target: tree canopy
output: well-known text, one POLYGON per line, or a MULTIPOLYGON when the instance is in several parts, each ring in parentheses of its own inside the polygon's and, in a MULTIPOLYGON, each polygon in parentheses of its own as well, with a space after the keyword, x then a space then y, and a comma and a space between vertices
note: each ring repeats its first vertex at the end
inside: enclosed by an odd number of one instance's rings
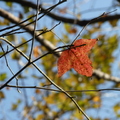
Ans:
POLYGON ((120 60, 119 53, 120 45, 119 36, 120 38, 119 29, 119 20, 120 16, 119 12, 120 0, 114 0, 108 1, 98 0, 94 1, 90 0, 50 0, 35 0, 1 0, 0 3, 0 72, 0 120, 6 119, 7 120, 11 119, 26 120, 108 120, 113 119, 115 120, 120 119, 120 112, 119 114, 120 106, 119 102, 120 100, 119 96, 120 76, 120 60), (57 63, 62 66, 57 69, 57 63), (88 69, 89 75, 87 72, 88 69))

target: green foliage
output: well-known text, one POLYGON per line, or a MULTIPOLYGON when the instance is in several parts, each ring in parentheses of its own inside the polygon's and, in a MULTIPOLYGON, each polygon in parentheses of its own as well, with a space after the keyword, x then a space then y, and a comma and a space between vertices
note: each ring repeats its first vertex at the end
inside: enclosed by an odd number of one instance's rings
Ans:
MULTIPOLYGON (((32 18, 30 18, 34 15, 29 14, 31 15, 27 15, 29 16, 27 17, 32 19, 29 19, 29 22, 33 22, 35 20, 32 18)), ((28 10, 25 11, 28 12, 28 10)))
POLYGON ((119 112, 120 108, 120 104, 119 103, 114 106, 114 110, 118 118, 120 118, 120 113, 119 112))
POLYGON ((112 35, 114 36, 108 37, 106 39, 105 35, 101 35, 103 36, 99 36, 99 40, 97 45, 95 47, 93 51, 93 56, 94 54, 93 61, 94 59, 93 65, 94 67, 100 69, 105 72, 107 73, 111 73, 111 69, 110 68, 111 64, 114 60, 113 54, 112 54, 117 47, 118 45, 118 40, 117 35, 112 35), (100 62, 103 61, 105 62, 100 62))
MULTIPOLYGON (((21 89, 23 94, 15 93, 19 95, 19 98, 15 97, 16 101, 17 102, 11 103, 11 109, 13 112, 20 111, 23 119, 34 120, 49 120, 62 119, 63 116, 70 112, 68 120, 83 120, 84 118, 83 114, 79 112, 74 103, 62 92, 58 92, 56 91, 52 92, 49 90, 45 90, 35 89, 36 86, 43 87, 46 89, 58 89, 52 86, 50 82, 41 75, 41 73, 36 72, 35 68, 31 65, 25 69, 27 71, 22 71, 22 74, 20 74, 16 77, 19 79, 18 85, 26 86, 30 85, 34 87, 34 89, 30 89, 30 93, 23 88, 19 88, 21 89), (20 98, 24 96, 24 100, 20 98)), ((102 102, 103 100, 101 96, 103 92, 86 92, 83 90, 95 90, 99 88, 99 86, 104 84, 106 80, 93 76, 91 78, 83 76, 78 74, 73 70, 71 70, 64 75, 66 76, 59 78, 57 74, 57 69, 56 62, 57 64, 57 59, 53 54, 49 54, 40 59, 35 64, 46 73, 46 75, 50 77, 50 79, 58 85, 69 93, 77 102, 84 111, 88 111, 88 113, 90 109, 97 111, 102 107, 102 102)), ((85 29, 80 37, 81 38, 92 39, 94 35, 99 39, 98 43, 95 46, 90 53, 90 59, 92 60, 92 64, 94 69, 99 69, 102 71, 111 75, 112 73, 111 68, 111 64, 114 62, 115 58, 113 55, 114 51, 118 48, 119 41, 119 37, 117 34, 111 35, 96 33, 104 26, 104 22, 99 22, 99 23, 90 25, 90 29, 85 29)), ((46 25, 50 24, 52 27, 54 22, 52 18, 51 25, 49 19, 45 15, 45 21, 39 20, 37 24, 40 23, 37 27, 46 33, 42 34, 43 40, 47 40, 55 46, 60 45, 65 43, 69 44, 72 42, 71 36, 76 37, 77 30, 81 30, 80 26, 75 27, 73 22, 73 24, 66 23, 60 26, 62 31, 62 33, 59 31, 53 30, 49 32, 45 31, 50 27, 46 25), (60 33, 60 39, 58 38, 60 33)), ((30 50, 32 46, 26 42, 29 40, 28 36, 23 36, 21 33, 18 38, 16 33, 15 35, 9 35, 4 37, 16 46, 25 43, 25 44, 20 46, 19 48, 24 54, 29 55, 30 50)), ((12 64, 12 68, 15 72, 19 71, 22 66, 18 61, 22 61, 25 65, 27 62, 22 59, 23 57, 15 50, 7 54, 7 58, 13 59, 12 64), (15 67, 13 62, 18 62, 18 68, 13 68, 15 67)), ((28 18, 33 15, 28 13, 30 13, 30 7, 22 6, 24 13, 22 14, 23 18, 28 18)), ((37 48, 43 51, 38 55, 40 56, 49 51, 44 47, 44 46, 35 40, 34 46, 41 46, 37 48)), ((5 73, 1 72, 0 77, 0 82, 3 84, 8 76, 7 69, 5 73)), ((120 118, 119 109, 120 109, 120 105, 116 104, 113 108, 114 112, 115 112, 118 119, 120 118)), ((11 23, 7 20, 3 19, 4 20, 0 20, 0 26, 5 27, 11 23)), ((6 99, 5 92, 3 88, 3 91, 0 91, 0 100, 6 99)), ((118 20, 109 21, 111 27, 115 27, 118 23, 118 20)), ((6 2, 6 5, 10 8, 14 7, 12 2, 6 2)), ((90 116, 93 120, 97 120, 101 119, 98 114, 98 119, 92 115, 90 116)), ((120 87, 119 83, 113 85, 116 87, 120 87)), ((17 86, 16 82, 12 81, 11 83, 17 86)), ((70 8, 66 8, 64 15, 66 15, 66 10, 70 8)), ((4 54, 0 50, 0 55, 4 54)), ((31 22, 34 20, 32 19, 27 22, 31 22)), ((75 16, 80 15, 81 18, 81 14, 80 13, 75 16)), ((21 8, 19 13, 22 13, 21 8)), ((12 62, 8 61, 10 65, 12 62)), ((4 45, 8 45, 5 42, 4 45)), ((37 11, 33 11, 33 13, 37 11)), ((50 13, 48 12, 46 15, 50 13)), ((35 59, 34 57, 31 59, 35 59)), ((16 11, 15 12, 17 15, 16 11)))
POLYGON ((5 37, 11 42, 15 42, 16 40, 15 35, 10 35, 5 37))
POLYGON ((22 45, 22 47, 20 47, 23 53, 27 53, 28 47, 28 45, 26 39, 22 37, 21 39, 21 43, 20 44, 26 43, 27 44, 22 45))
POLYGON ((5 19, 6 20, 0 20, 0 26, 9 25, 10 22, 9 21, 5 19))
POLYGON ((109 21, 109 23, 110 23, 112 27, 116 27, 118 22, 117 18, 116 20, 109 21))
POLYGON ((15 51, 11 54, 11 58, 14 60, 19 60, 21 56, 20 55, 17 51, 15 51))
POLYGON ((5 52, 0 52, 1 57, 4 53, 5 52))
MULTIPOLYGON (((44 34, 43 33, 44 39, 48 40, 54 45, 56 45, 57 41, 57 38, 56 38, 54 33, 52 32, 48 32, 44 34)), ((44 28, 43 31, 46 31, 46 28, 44 28)))
POLYGON ((0 100, 4 98, 5 98, 5 96, 3 92, 1 90, 0 93, 0 100))
POLYGON ((12 2, 6 2, 6 5, 10 7, 12 7, 13 3, 12 5, 12 2))
POLYGON ((13 103, 11 108, 13 111, 17 110, 18 107, 21 102, 21 100, 19 98, 16 103, 13 103))
POLYGON ((7 74, 5 73, 0 73, 0 81, 4 81, 7 77, 7 74))
POLYGON ((71 27, 71 25, 69 24, 64 24, 65 31, 66 30, 69 34, 69 31, 71 27))
POLYGON ((23 7, 24 13, 28 13, 30 9, 28 8, 30 7, 23 7))

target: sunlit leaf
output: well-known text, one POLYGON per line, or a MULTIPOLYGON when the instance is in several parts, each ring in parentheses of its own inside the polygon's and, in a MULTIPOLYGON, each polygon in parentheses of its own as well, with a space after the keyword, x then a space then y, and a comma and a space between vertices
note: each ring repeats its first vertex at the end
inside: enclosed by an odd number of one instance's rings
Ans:
POLYGON ((62 102, 63 104, 66 100, 66 98, 65 94, 61 93, 59 94, 58 95, 59 98, 62 102))
POLYGON ((78 39, 80 40, 76 40, 73 44, 74 46, 71 47, 67 50, 63 51, 59 59, 58 60, 57 67, 58 65, 58 76, 62 76, 65 73, 72 68, 74 68, 78 73, 89 77, 90 76, 92 75, 92 65, 91 67, 92 62, 90 60, 87 55, 88 55, 88 53, 92 47, 96 44, 97 40, 98 39, 78 39))
POLYGON ((10 109, 15 110, 16 110, 18 106, 18 104, 12 104, 12 108, 10 109))
POLYGON ((2 20, 0 20, 0 25, 4 25, 2 26, 6 25, 10 25, 8 24, 11 22, 6 19, 2 20))
POLYGON ((109 22, 112 26, 113 27, 117 26, 118 19, 114 19, 116 20, 109 21, 109 22))
POLYGON ((25 44, 21 46, 21 48, 22 52, 26 53, 28 49, 28 44, 26 39, 22 37, 21 40, 22 41, 21 44, 25 43, 25 44))
POLYGON ((65 30, 69 33, 70 28, 71 30, 71 25, 67 24, 64 24, 64 25, 65 30))
POLYGON ((35 46, 33 49, 33 54, 35 58, 36 56, 36 58, 40 56, 41 52, 40 50, 40 46, 35 46))
POLYGON ((17 101, 17 104, 20 104, 21 102, 21 100, 19 98, 17 101))
MULTIPOLYGON (((28 20, 30 22, 33 22, 34 21, 34 17, 32 17, 33 15, 31 14, 27 16, 27 18, 31 18, 31 19, 28 20), (31 17, 32 17, 32 18, 31 17)), ((26 12, 28 12, 29 9, 26 9, 26 12)))
POLYGON ((11 58, 15 60, 19 60, 20 58, 20 54, 16 51, 15 51, 11 54, 11 58))
POLYGON ((52 94, 48 96, 43 99, 48 103, 46 104, 53 104, 54 102, 54 98, 53 100, 54 94, 52 94))
POLYGON ((77 31, 77 29, 75 28, 71 28, 69 31, 70 34, 75 34, 77 31))
POLYGON ((36 89, 35 92, 36 94, 40 94, 42 92, 38 89, 36 89))
POLYGON ((5 37, 11 42, 16 40, 15 37, 15 35, 10 35, 5 37))
POLYGON ((7 74, 5 73, 1 73, 0 76, 0 81, 3 81, 7 78, 7 74))
POLYGON ((43 78, 44 77, 42 77, 38 75, 38 76, 34 74, 31 76, 36 79, 40 79, 39 80, 43 78))
POLYGON ((41 114, 37 115, 38 116, 34 119, 37 120, 42 120, 45 116, 42 114, 41 114))
POLYGON ((22 7, 24 8, 24 12, 27 13, 29 12, 29 7, 22 7))
POLYGON ((99 102, 100 101, 100 97, 99 96, 95 96, 93 99, 94 102, 99 102))
POLYGON ((6 5, 10 7, 12 7, 13 3, 12 5, 12 2, 6 2, 6 5))
POLYGON ((0 52, 0 56, 2 56, 4 53, 5 52, 0 52))
POLYGON ((3 92, 1 90, 0 93, 0 99, 6 98, 5 97, 5 96, 3 92))

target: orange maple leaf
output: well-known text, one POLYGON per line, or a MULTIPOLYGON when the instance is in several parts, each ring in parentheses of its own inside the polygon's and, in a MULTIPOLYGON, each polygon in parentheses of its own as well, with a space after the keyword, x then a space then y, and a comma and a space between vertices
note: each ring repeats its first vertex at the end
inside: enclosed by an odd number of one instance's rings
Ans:
POLYGON ((96 43, 98 39, 78 39, 80 40, 76 40, 70 48, 62 52, 60 57, 59 57, 57 65, 58 67, 58 75, 59 77, 63 75, 65 73, 72 68, 77 72, 80 74, 90 77, 88 76, 92 76, 92 72, 93 73, 91 64, 92 64, 91 60, 88 57, 88 53, 91 49, 96 43))
POLYGON ((33 54, 35 58, 36 56, 36 58, 40 56, 41 52, 40 50, 40 46, 35 46, 33 49, 33 54))

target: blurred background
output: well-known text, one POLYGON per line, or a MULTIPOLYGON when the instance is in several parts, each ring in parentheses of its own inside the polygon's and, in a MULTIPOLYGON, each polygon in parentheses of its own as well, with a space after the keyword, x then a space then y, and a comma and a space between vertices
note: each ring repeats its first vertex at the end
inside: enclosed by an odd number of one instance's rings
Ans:
MULTIPOLYGON (((92 65, 94 69, 93 76, 89 77, 84 76, 77 73, 72 69, 59 78, 57 75, 57 65, 58 55, 54 54, 49 54, 36 61, 35 64, 54 82, 63 89, 67 91, 75 91, 68 93, 76 100, 79 105, 92 120, 120 120, 120 95, 119 91, 120 83, 120 23, 119 19, 120 17, 120 0, 51 0, 0 0, 0 37, 3 37, 15 46, 13 47, 5 41, 0 39, 0 87, 4 84, 21 69, 26 65, 28 61, 19 53, 15 49, 14 47, 20 45, 19 48, 23 53, 29 56, 32 44, 31 39, 35 38, 34 37, 34 31, 37 35, 41 35, 35 39, 33 47, 33 51, 31 55, 33 60, 34 60, 55 48, 62 46, 71 44, 72 42, 77 36, 85 25, 91 21, 92 19, 100 16, 104 14, 101 18, 91 23, 84 28, 80 35, 77 39, 94 39, 98 38, 99 40, 90 53, 89 56, 92 62, 92 65), (36 22, 36 16, 32 17, 36 14, 36 10, 39 14, 37 16, 38 20, 36 22), (100 91, 85 91, 83 90, 102 90, 100 91), (18 22, 26 20, 22 25, 18 22), (36 23, 36 30, 33 29, 36 23), (6 52, 11 51, 8 53, 6 52)), ((31 65, 27 67, 17 75, 18 80, 14 77, 11 82, 6 85, 0 92, 0 120, 70 120, 87 120, 82 113, 78 111, 77 107, 75 105, 66 95, 61 92, 54 91, 45 89, 58 89, 48 81, 34 66, 31 65), (21 86, 22 87, 17 89, 17 86, 21 86), (38 90, 35 86, 39 87, 38 90), (25 87, 29 85, 29 88, 25 87), (41 87, 44 89, 40 89, 41 87)))

